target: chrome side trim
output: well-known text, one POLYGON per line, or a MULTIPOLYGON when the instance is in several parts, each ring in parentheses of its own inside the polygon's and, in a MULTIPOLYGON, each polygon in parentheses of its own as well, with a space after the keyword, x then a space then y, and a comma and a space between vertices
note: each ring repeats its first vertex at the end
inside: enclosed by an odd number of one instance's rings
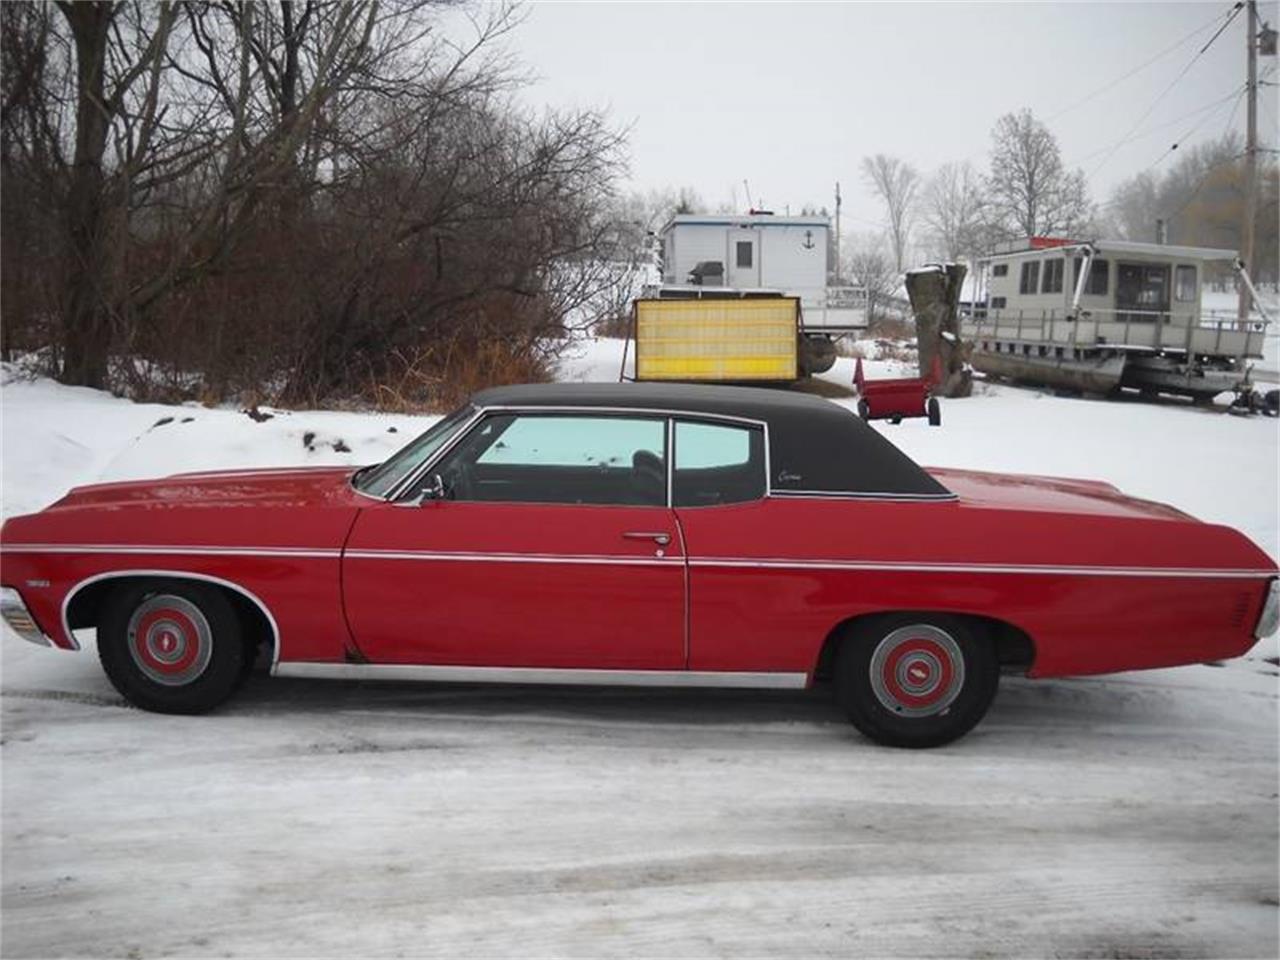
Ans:
POLYGON ((560 564, 612 565, 650 565, 663 566, 682 565, 686 559, 682 556, 662 557, 627 555, 592 555, 505 553, 474 553, 446 551, 348 550, 343 559, 442 561, 560 564))
POLYGON ((664 417, 684 417, 700 420, 716 420, 767 427, 766 421, 736 415, 701 411, 694 411, 670 408, 646 407, 619 407, 595 405, 499 405, 482 408, 486 411, 509 413, 582 413, 633 414, 664 417))
POLYGON ((960 497, 956 493, 926 494, 879 492, 832 491, 809 490, 774 490, 772 495, 780 498, 891 501, 930 502, 941 502, 958 501, 960 497))
POLYGON ((675 450, 675 419, 667 416, 665 423, 666 442, 666 505, 669 510, 674 509, 674 472, 675 450))
POLYGON ((63 600, 61 610, 61 623, 64 633, 74 650, 81 649, 69 625, 68 610, 75 595, 89 585, 105 580, 132 577, 160 577, 168 579, 185 579, 212 583, 237 592, 253 603, 264 615, 272 631, 273 647, 273 668, 280 660, 281 640, 279 627, 269 608, 257 595, 235 582, 214 576, 186 571, 161 569, 131 569, 113 571, 92 576, 78 582, 69 590, 63 600))
POLYGON ((1027 565, 904 562, 896 561, 864 561, 715 558, 691 558, 688 563, 693 567, 705 567, 856 571, 873 572, 1046 575, 1206 579, 1252 579, 1274 576, 1274 571, 1234 569, 1137 567, 1027 565))
POLYGON ((290 661, 275 664, 272 671, 274 676, 315 679, 413 681, 657 687, 701 687, 779 689, 804 689, 808 684, 807 673, 686 671, 680 670, 628 670, 553 668, 524 668, 382 664, 328 663, 290 661))
MULTIPOLYGON (((11 553, 47 553, 129 555, 252 556, 297 558, 442 561, 463 561, 467 562, 669 566, 687 563, 694 567, 711 567, 832 570, 919 573, 968 573, 1219 579, 1250 579, 1275 577, 1275 570, 1258 569, 1092 566, 1072 565, 816 559, 790 558, 690 557, 683 555, 660 557, 628 555, 394 550, 318 550, 307 548, 203 547, 111 545, 12 544, 0 544, 0 551, 11 553)), ((152 572, 126 570, 113 575, 146 574, 152 572)), ((205 575, 175 571, 171 574, 197 578, 205 575)))
POLYGON ((297 548, 291 547, 143 545, 121 544, 44 544, 6 543, 0 545, 0 552, 9 553, 100 554, 175 555, 210 556, 251 556, 338 559, 342 554, 340 549, 297 548))

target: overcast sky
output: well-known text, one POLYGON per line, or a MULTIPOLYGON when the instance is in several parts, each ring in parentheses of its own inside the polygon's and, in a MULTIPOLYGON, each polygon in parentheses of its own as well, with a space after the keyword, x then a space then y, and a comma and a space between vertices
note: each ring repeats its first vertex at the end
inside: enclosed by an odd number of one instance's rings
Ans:
MULTIPOLYGON (((534 105, 607 107, 617 124, 630 126, 631 173, 636 188, 689 185, 713 207, 728 201, 745 210, 744 177, 755 201, 777 211, 833 204, 834 182, 842 182, 845 230, 874 229, 882 214, 860 178, 860 158, 877 151, 902 156, 925 172, 948 160, 968 159, 985 169, 993 122, 1006 112, 1029 106, 1057 135, 1065 160, 1089 174, 1095 200, 1105 200, 1116 183, 1151 165, 1178 139, 1187 144, 1244 128, 1245 18, 1243 11, 1201 58, 1191 61, 1230 11, 1232 3, 705 3, 565 3, 534 2, 510 46, 539 79, 521 95, 534 105), (1189 64, 1186 74, 1143 116, 1189 64), (1108 157, 1111 146, 1139 133, 1108 157), (1125 80, 1123 75, 1158 58, 1125 80)), ((1266 146, 1276 146, 1276 87, 1265 87, 1260 112, 1260 134, 1266 146)), ((1262 3, 1259 17, 1277 23, 1277 3, 1262 3)), ((1274 66, 1277 58, 1261 58, 1260 72, 1274 66)))

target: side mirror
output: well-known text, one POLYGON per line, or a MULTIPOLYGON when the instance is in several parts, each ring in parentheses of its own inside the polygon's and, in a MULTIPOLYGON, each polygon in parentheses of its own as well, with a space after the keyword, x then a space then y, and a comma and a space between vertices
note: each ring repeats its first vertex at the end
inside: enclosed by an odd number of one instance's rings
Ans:
POLYGON ((428 485, 424 488, 420 500, 420 504, 429 501, 445 499, 446 494, 445 485, 442 476, 438 473, 432 475, 431 479, 428 485))

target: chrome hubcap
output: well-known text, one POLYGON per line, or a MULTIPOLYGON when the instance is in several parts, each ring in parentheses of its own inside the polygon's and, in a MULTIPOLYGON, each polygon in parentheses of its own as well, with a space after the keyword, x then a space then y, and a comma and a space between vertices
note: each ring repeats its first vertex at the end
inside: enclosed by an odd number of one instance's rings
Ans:
POLYGON ((946 631, 929 624, 915 624, 896 629, 881 640, 873 652, 870 665, 870 681, 874 694, 881 705, 899 716, 917 718, 945 713, 959 694, 964 684, 964 659, 958 644, 946 631))
POLYGON ((212 653, 212 632, 208 620, 194 603, 176 595, 157 594, 143 601, 133 612, 127 626, 127 645, 134 663, 148 679, 166 686, 181 686, 195 681, 208 667, 212 653))

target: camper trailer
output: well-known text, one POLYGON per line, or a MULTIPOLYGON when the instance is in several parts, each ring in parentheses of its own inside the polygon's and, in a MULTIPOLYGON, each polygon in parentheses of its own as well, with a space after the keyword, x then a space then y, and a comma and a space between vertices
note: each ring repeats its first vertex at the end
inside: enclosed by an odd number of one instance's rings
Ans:
POLYGON ((1262 357, 1266 320, 1238 321, 1235 315, 1204 309, 1201 296, 1210 277, 1228 275, 1237 263, 1235 251, 1120 241, 1083 242, 1038 236, 994 254, 978 264, 979 284, 986 287, 985 303, 967 309, 962 326, 974 369, 1008 378, 1104 395, 1129 387, 1147 394, 1171 393, 1206 402, 1222 392, 1247 390, 1250 361, 1262 357))
POLYGON ((659 231, 662 259, 662 285, 646 290, 645 301, 696 300, 706 303, 678 310, 679 337, 672 335, 662 321, 672 310, 651 302, 643 307, 648 323, 636 322, 637 361, 652 351, 646 337, 660 336, 664 370, 702 369, 709 372, 695 379, 736 380, 792 378, 829 369, 836 358, 834 338, 866 328, 866 300, 864 287, 828 285, 830 221, 824 216, 776 216, 762 210, 745 215, 676 215, 659 231), (747 301, 778 298, 793 318, 794 331, 790 360, 778 353, 776 334, 770 326, 769 362, 759 360, 753 316, 765 308, 748 306, 747 301), (677 363, 680 340, 697 353, 697 363, 677 363))

